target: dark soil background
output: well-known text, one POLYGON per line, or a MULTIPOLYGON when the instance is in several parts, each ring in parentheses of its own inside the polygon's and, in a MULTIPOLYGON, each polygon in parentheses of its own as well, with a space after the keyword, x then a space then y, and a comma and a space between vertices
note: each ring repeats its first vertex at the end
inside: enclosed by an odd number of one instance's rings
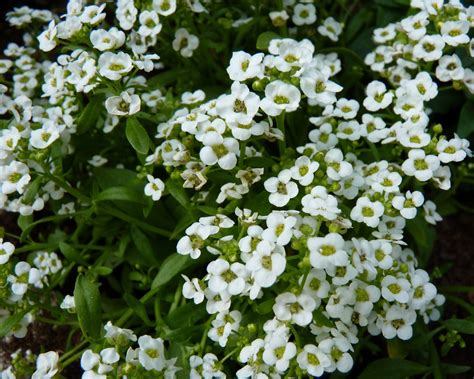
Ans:
MULTIPOLYGON (((472 213, 463 211, 447 217, 437 226, 437 241, 434 248, 430 265, 430 272, 438 267, 450 267, 446 273, 436 283, 440 286, 474 286, 474 219, 472 213)), ((41 346, 61 352, 64 348, 68 332, 67 327, 53 327, 35 321, 30 327, 27 337, 20 340, 4 341, 0 343, 0 361, 4 359, 8 360, 9 354, 21 347, 24 350, 29 349, 38 354, 41 346)), ((6 23, 5 18, 6 13, 15 7, 26 5, 38 9, 48 9, 58 12, 65 8, 66 0, 0 0, 0 49, 3 50, 9 42, 21 42, 21 34, 6 23)), ((474 367, 474 336, 463 335, 467 347, 461 348, 457 347, 451 350, 446 357, 442 357, 443 362, 455 363, 474 367)), ((472 186, 460 186, 456 200, 467 207, 474 208, 473 194, 474 190, 472 186)), ((19 230, 16 225, 16 216, 0 212, 0 225, 10 232, 15 233, 19 230)), ((462 318, 468 316, 464 309, 452 303, 448 303, 443 318, 447 319, 454 316, 462 318)), ((68 378, 79 378, 81 374, 78 366, 73 365, 63 374, 68 378)), ((470 304, 474 305, 474 293, 461 293, 455 295, 461 297, 470 304)), ((473 378, 473 371, 466 374, 450 376, 456 379, 473 378)), ((442 344, 437 339, 434 343, 442 344)))

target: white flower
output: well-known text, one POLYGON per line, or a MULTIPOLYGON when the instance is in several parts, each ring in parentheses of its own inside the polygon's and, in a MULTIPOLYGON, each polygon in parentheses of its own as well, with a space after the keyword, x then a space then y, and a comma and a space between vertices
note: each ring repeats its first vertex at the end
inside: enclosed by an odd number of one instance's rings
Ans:
POLYGON ((314 4, 306 4, 298 3, 293 9, 293 13, 292 20, 294 24, 299 26, 304 25, 309 25, 313 24, 316 20, 316 9, 314 4))
POLYGON ((296 180, 303 186, 307 186, 313 181, 314 177, 314 173, 318 170, 319 166, 319 162, 312 161, 306 156, 302 156, 295 160, 295 165, 291 168, 292 178, 296 180))
POLYGON ((335 181, 339 181, 342 177, 343 178, 350 176, 353 172, 353 168, 350 163, 343 160, 344 159, 342 151, 339 149, 330 149, 326 154, 324 160, 327 165, 327 174, 329 178, 335 181))
POLYGON ((8 242, 7 241, 3 242, 3 238, 0 238, 0 265, 7 263, 10 257, 13 253, 15 249, 15 247, 12 243, 8 242))
POLYGON ((39 49, 45 52, 48 52, 52 50, 56 47, 57 43, 56 36, 57 38, 57 28, 53 19, 48 25, 48 28, 40 34, 37 38, 39 42, 39 49))
POLYGON ((29 170, 28 166, 23 163, 16 161, 12 161, 6 166, 0 166, 0 181, 1 189, 3 194, 7 195, 14 192, 18 192, 20 195, 24 192, 26 185, 30 182, 31 178, 29 174, 30 170, 29 170))
POLYGON ((138 358, 140 363, 147 371, 154 370, 161 371, 165 366, 165 361, 163 340, 160 338, 155 339, 148 335, 144 335, 139 337, 138 342, 140 348, 138 352, 138 358))
MULTIPOLYGON (((306 293, 316 300, 327 298, 329 295, 330 285, 326 278, 326 272, 321 269, 312 269, 309 273, 306 278, 303 289, 303 293, 306 293)), ((300 285, 304 277, 304 276, 302 276, 299 281, 300 285)))
POLYGON ((277 296, 273 308, 276 318, 282 321, 289 321, 300 326, 307 326, 312 322, 313 318, 312 313, 316 307, 316 301, 310 296, 305 294, 301 294, 297 296, 292 293, 286 292, 277 296))
POLYGON ((435 224, 443 219, 442 218, 436 210, 436 204, 430 200, 429 200, 424 203, 423 207, 425 220, 429 223, 433 225, 437 225, 435 224))
POLYGON ((333 41, 336 42, 338 41, 339 37, 342 32, 343 28, 343 24, 338 22, 332 17, 329 17, 324 20, 322 25, 318 26, 317 31, 322 35, 327 37, 333 41))
POLYGON ((203 163, 207 165, 214 165, 217 163, 223 170, 231 170, 237 165, 237 156, 239 153, 239 144, 236 139, 229 137, 224 137, 216 132, 208 132, 203 138, 204 147, 200 151, 199 155, 203 163))
POLYGON ((184 282, 182 290, 183 296, 187 299, 193 299, 193 300, 195 304, 199 304, 203 302, 204 300, 204 292, 197 278, 193 278, 191 281, 185 274, 181 276, 185 279, 185 284, 184 282))
POLYGON ((99 29, 91 31, 90 36, 90 40, 94 48, 100 51, 104 51, 108 50, 117 49, 123 45, 125 41, 125 33, 117 28, 112 26, 108 31, 103 29, 99 29))
POLYGON ((128 54, 123 52, 116 53, 108 52, 108 51, 101 54, 98 61, 99 73, 106 78, 115 81, 121 79, 121 77, 132 70, 133 66, 132 60, 128 54))
POLYGON ((155 11, 164 16, 168 16, 172 14, 176 11, 177 3, 176 5, 176 0, 153 0, 152 6, 155 11))
POLYGON ((384 277, 381 283, 382 288, 381 293, 383 298, 390 302, 396 301, 400 303, 406 303, 410 300, 409 291, 411 287, 410 283, 407 279, 403 278, 397 278, 391 275, 386 275, 388 276, 384 277))
POLYGON ((197 90, 193 92, 184 92, 181 96, 181 102, 184 104, 192 104, 200 102, 204 100, 205 99, 205 95, 204 91, 200 90, 197 90))
POLYGON ((346 338, 327 338, 319 343, 318 348, 330 359, 331 365, 325 371, 330 372, 337 370, 343 373, 349 372, 353 365, 353 358, 348 352, 349 349, 352 349, 346 338))
POLYGON ((32 284, 39 288, 43 287, 42 286, 41 281, 41 274, 39 270, 30 266, 27 262, 21 261, 15 265, 14 271, 15 275, 8 275, 7 280, 11 285, 11 289, 14 294, 21 297, 25 294, 28 288, 28 284, 32 284))
POLYGON ((432 178, 434 173, 440 166, 440 161, 438 157, 434 155, 426 155, 425 151, 420 149, 411 149, 408 154, 408 158, 403 162, 402 167, 403 172, 407 175, 411 176, 415 176, 416 179, 420 181, 426 181, 432 178))
POLYGON ((286 21, 290 18, 289 17, 288 13, 284 10, 280 11, 273 11, 269 13, 269 16, 271 20, 273 25, 276 27, 278 27, 286 25, 286 21))
POLYGON ((241 82, 251 78, 259 78, 263 77, 263 72, 264 68, 262 62, 263 57, 263 53, 259 53, 254 55, 251 55, 243 51, 239 51, 237 52, 233 52, 227 71, 230 79, 234 81, 239 81, 241 82))
POLYGON ((375 112, 381 109, 384 109, 390 105, 393 99, 393 94, 387 91, 385 84, 379 81, 372 81, 367 85, 366 92, 367 96, 363 102, 364 107, 370 111, 375 112))
POLYGON ((416 320, 416 313, 411 309, 407 309, 397 305, 392 305, 388 310, 383 320, 382 333, 385 338, 390 339, 396 337, 400 338, 402 340, 408 340, 412 337, 413 333, 412 326, 416 320))
POLYGON ((286 205, 292 198, 296 197, 299 191, 297 184, 291 181, 291 171, 287 169, 283 169, 278 175, 278 177, 272 177, 266 180, 264 183, 265 190, 270 193, 269 198, 269 202, 277 207, 282 207, 286 205))
POLYGON ((270 341, 266 343, 262 357, 264 362, 268 365, 275 367, 278 372, 283 372, 288 369, 290 360, 296 355, 297 350, 295 344, 291 342, 289 342, 282 336, 277 335, 272 337, 270 341))
POLYGON ((301 95, 297 87, 286 83, 280 80, 276 80, 267 85, 265 89, 265 98, 262 99, 260 106, 263 111, 270 116, 279 116, 283 111, 288 112, 293 112, 298 108, 301 96, 301 95))
POLYGON ((332 265, 337 266, 345 266, 348 262, 348 255, 344 248, 345 241, 338 233, 330 233, 323 237, 309 237, 307 243, 310 254, 310 262, 313 267, 319 269, 324 269, 332 265))
POLYGON ((445 43, 443 39, 440 35, 426 35, 414 46, 413 50, 413 54, 414 58, 421 59, 428 62, 432 61, 436 61, 440 59, 443 53, 443 50, 445 46, 445 43))
POLYGON ((31 379, 40 379, 53 378, 58 371, 58 366, 59 356, 57 352, 53 351, 48 352, 44 353, 38 355, 36 363, 36 371, 32 375, 31 379))
POLYGON ((385 209, 383 205, 380 201, 376 201, 372 202, 368 197, 359 197, 357 201, 356 205, 351 211, 350 217, 355 221, 362 222, 369 226, 373 228, 377 227, 380 221, 380 219, 384 213, 385 209))
POLYGON ((186 235, 179 240, 177 244, 177 253, 184 255, 190 255, 192 259, 198 259, 201 253, 201 249, 204 245, 204 242, 209 236, 218 232, 219 228, 215 226, 203 225, 198 223, 194 223, 186 229, 186 235))
POLYGON ((424 201, 424 195, 419 191, 410 192, 412 191, 407 191, 405 196, 401 195, 395 196, 392 200, 392 204, 394 208, 400 211, 401 216, 407 219, 411 219, 415 218, 417 212, 416 208, 421 206, 424 201))
POLYGON ((74 296, 68 295, 66 295, 60 305, 60 307, 61 309, 74 311, 75 309, 75 303, 74 296))
POLYGON ((30 144, 35 148, 40 149, 44 149, 51 145, 55 141, 60 137, 59 128, 55 123, 49 120, 43 124, 41 128, 32 131, 30 137, 30 144))
POLYGON ((281 246, 287 245, 290 241, 293 235, 292 231, 297 221, 296 217, 291 216, 287 216, 282 212, 274 211, 268 215, 266 221, 267 227, 262 234, 262 238, 267 241, 275 243, 281 246))
POLYGON ((105 332, 104 338, 110 340, 115 344, 121 344, 124 340, 128 342, 129 341, 135 342, 137 339, 136 335, 134 334, 132 330, 122 328, 112 325, 111 321, 108 321, 104 327, 105 332))
POLYGON ((221 204, 227 199, 241 199, 243 194, 249 193, 249 188, 246 184, 226 183, 220 189, 219 195, 216 199, 216 203, 221 204))
POLYGON ((308 344, 304 346, 302 351, 298 354, 297 359, 298 364, 301 369, 305 370, 308 374, 312 376, 319 377, 323 375, 325 368, 329 367, 331 363, 329 359, 319 348, 312 344, 308 344))
POLYGON ((216 111, 218 115, 225 119, 226 123, 236 123, 245 125, 249 125, 258 111, 260 103, 260 98, 255 93, 251 92, 247 86, 238 82, 234 82, 231 87, 231 95, 224 95, 218 98, 216 102, 216 111))
POLYGON ((427 272, 421 269, 417 269, 413 274, 410 279, 413 291, 411 297, 411 305, 415 310, 419 310, 424 308, 433 300, 434 300, 437 294, 437 289, 433 284, 429 282, 429 276, 427 272))
POLYGON ((336 93, 342 91, 343 87, 329 79, 331 72, 315 70, 311 70, 303 75, 300 82, 301 90, 309 99, 309 104, 314 105, 326 106, 336 102, 336 93))
POLYGON ((123 91, 119 96, 112 96, 107 98, 105 102, 105 107, 108 113, 112 115, 121 116, 126 116, 134 114, 140 111, 141 101, 139 96, 135 94, 130 95, 127 91, 123 91))
POLYGON ((151 175, 147 175, 148 183, 145 185, 144 192, 146 196, 150 196, 153 200, 153 201, 157 201, 160 199, 165 188, 165 184, 164 183, 161 179, 157 178, 155 178, 151 175))
POLYGON ((187 30, 183 28, 178 28, 175 33, 175 38, 172 43, 173 49, 178 52, 184 57, 188 58, 192 56, 194 51, 199 45, 199 39, 197 36, 190 34, 187 30))
MULTIPOLYGON (((265 288, 272 286, 280 275, 284 272, 286 265, 286 260, 284 254, 284 250, 267 241, 262 241, 257 244, 256 250, 252 254, 246 264, 247 269, 251 272, 254 279, 258 286, 265 288)), ((254 298, 258 293, 257 289, 255 289, 256 293, 251 290, 250 298, 254 298)))
POLYGON ((355 118, 360 107, 359 103, 355 100, 351 100, 344 98, 340 98, 336 103, 336 107, 333 112, 334 117, 341 117, 347 120, 355 118))
MULTIPOLYGON (((308 136, 311 142, 313 142, 317 151, 324 151, 329 150, 335 147, 338 143, 338 139, 333 132, 332 125, 328 123, 324 123, 317 128, 310 131, 308 136)), ((310 118, 310 122, 314 124, 314 118, 310 118)))
POLYGON ((440 58, 438 66, 436 68, 435 74, 438 79, 443 82, 461 80, 464 78, 464 68, 462 67, 462 63, 459 57, 455 54, 451 55, 445 55, 440 58))
POLYGON ((207 265, 207 270, 209 274, 208 285, 209 289, 214 292, 219 293, 223 291, 227 291, 232 295, 236 295, 240 294, 244 291, 245 285, 244 275, 246 271, 245 266, 238 262, 230 264, 225 259, 218 259, 211 262, 207 265))
POLYGON ((468 35, 471 26, 469 21, 465 20, 460 20, 458 21, 447 21, 442 24, 441 29, 441 35, 443 39, 448 45, 452 46, 456 46, 469 43, 470 39, 468 35))
POLYGON ((431 75, 427 72, 424 71, 417 74, 417 76, 413 79, 405 82, 403 86, 406 90, 409 96, 415 96, 420 97, 424 101, 428 101, 436 97, 438 93, 437 84, 432 80, 431 75))
POLYGON ((309 194, 305 195, 301 201, 303 207, 302 211, 313 216, 321 216, 328 220, 334 220, 340 212, 337 201, 336 197, 328 194, 326 188, 322 186, 314 186, 309 194))
POLYGON ((464 160, 467 155, 465 148, 464 140, 460 138, 455 134, 455 137, 449 140, 444 139, 440 139, 436 146, 437 151, 439 160, 443 163, 458 162, 464 160))
POLYGON ((155 35, 159 34, 162 28, 162 24, 160 23, 158 15, 156 11, 141 11, 139 18, 140 26, 137 32, 143 37, 155 36, 155 35))

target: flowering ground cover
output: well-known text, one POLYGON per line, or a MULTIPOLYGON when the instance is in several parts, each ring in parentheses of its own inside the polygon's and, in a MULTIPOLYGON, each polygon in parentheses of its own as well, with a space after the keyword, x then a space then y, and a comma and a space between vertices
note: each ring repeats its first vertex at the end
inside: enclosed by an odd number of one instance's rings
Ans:
POLYGON ((464 295, 474 292, 473 283, 450 274, 470 264, 469 215, 460 238, 456 237, 456 211, 473 212, 469 193, 474 183, 469 137, 474 130, 474 42, 469 31, 474 24, 474 7, 457 0, 338 1, 334 2, 289 1, 119 0, 110 2, 71 0, 56 12, 18 7, 5 14, 10 30, 20 30, 7 39, 0 61, 0 206, 4 220, 0 233, 0 298, 1 378, 299 378, 314 377, 341 378, 472 377, 473 357, 469 353, 474 332, 474 304, 464 295), (460 244, 466 253, 452 256, 460 244))

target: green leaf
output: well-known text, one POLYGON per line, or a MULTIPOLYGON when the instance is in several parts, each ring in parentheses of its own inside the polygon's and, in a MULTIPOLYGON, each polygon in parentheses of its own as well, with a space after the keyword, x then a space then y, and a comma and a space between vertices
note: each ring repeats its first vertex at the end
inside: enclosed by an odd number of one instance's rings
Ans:
POLYGON ((449 329, 458 331, 459 332, 465 334, 474 334, 474 321, 472 321, 465 319, 450 319, 445 321, 444 322, 444 323, 449 329))
POLYGON ((134 243, 138 250, 139 255, 144 258, 147 263, 153 265, 158 265, 159 261, 156 252, 147 236, 135 225, 132 225, 130 231, 131 237, 134 243))
POLYGON ((267 50, 271 40, 276 39, 281 39, 282 37, 274 32, 268 31, 260 34, 257 39, 256 45, 257 49, 262 50, 267 50))
POLYGON ((153 324, 150 320, 147 313, 146 309, 143 303, 141 302, 132 295, 128 293, 124 293, 124 299, 127 304, 142 321, 148 326, 153 326, 153 324))
POLYGON ((140 204, 145 204, 142 191, 141 193, 131 188, 122 186, 118 186, 116 187, 112 187, 108 188, 101 192, 95 197, 94 201, 104 201, 108 200, 115 201, 128 201, 140 204))
POLYGON ((166 258, 161 265, 158 273, 154 279, 151 286, 152 289, 163 286, 166 284, 181 272, 193 264, 193 260, 186 256, 181 255, 177 253, 174 253, 166 258))
POLYGON ((105 96, 100 95, 99 96, 95 96, 91 98, 89 102, 83 110, 77 121, 77 134, 80 135, 86 133, 92 126, 96 125, 98 119, 104 107, 103 101, 105 96))
POLYGON ((27 204, 30 204, 34 199, 37 194, 43 178, 40 176, 30 183, 23 197, 22 201, 27 204))
POLYGON ((263 315, 267 314, 271 312, 274 304, 275 303, 274 299, 269 299, 262 302, 255 306, 255 310, 258 314, 263 315))
POLYGON ((421 255, 422 262, 426 262, 429 257, 429 254, 431 254, 436 236, 436 234, 433 227, 432 227, 425 221, 423 217, 419 216, 414 219, 407 221, 407 230, 411 235, 415 242, 421 255))
POLYGON ((99 284, 89 275, 80 274, 76 280, 74 292, 74 297, 79 324, 83 333, 93 339, 98 339, 100 336, 102 327, 101 316, 101 302, 99 288, 99 284))
POLYGON ((442 372, 446 375, 455 375, 464 373, 469 371, 472 370, 472 367, 468 366, 451 364, 447 363, 441 363, 441 368, 442 372))
POLYGON ((184 208, 189 209, 190 205, 190 201, 188 195, 182 185, 181 181, 174 180, 172 179, 168 179, 165 184, 165 187, 171 195, 178 203, 184 207, 184 208))
POLYGON ((129 117, 127 120, 125 133, 128 141, 137 152, 141 154, 146 154, 150 148, 151 142, 148 135, 147 131, 145 129, 135 117, 129 117))
POLYGON ((316 309, 313 313, 313 318, 317 325, 320 325, 332 328, 334 327, 334 323, 328 318, 318 309, 316 309))
POLYGON ((13 330, 16 325, 18 325, 23 318, 27 312, 28 311, 23 311, 21 312, 15 313, 3 319, 1 323, 0 324, 0 338, 4 337, 13 330))
POLYGON ((428 372, 430 368, 415 362, 401 359, 392 359, 386 358, 377 360, 369 364, 363 372, 359 375, 358 379, 378 379, 382 378, 387 379, 404 379, 407 377, 428 372))
POLYGON ((138 179, 135 171, 124 169, 114 168, 98 167, 93 169, 93 176, 97 181, 102 190, 111 187, 120 187, 124 186, 129 187, 133 184, 134 185, 141 185, 138 179))
POLYGON ((84 264, 86 264, 84 260, 76 250, 71 246, 65 242, 61 241, 59 243, 59 248, 61 252, 68 261, 73 262, 84 264))
POLYGON ((33 221, 33 216, 31 215, 20 215, 18 218, 17 223, 21 230, 24 232, 33 221))
POLYGON ((185 326, 191 326, 193 325, 207 314, 205 307, 201 305, 197 305, 191 302, 192 303, 187 303, 177 308, 172 312, 166 316, 165 320, 167 324, 172 328, 177 328, 185 326))
POLYGON ((461 110, 457 128, 457 133, 460 137, 464 138, 470 135, 474 130, 474 102, 467 100, 461 110))

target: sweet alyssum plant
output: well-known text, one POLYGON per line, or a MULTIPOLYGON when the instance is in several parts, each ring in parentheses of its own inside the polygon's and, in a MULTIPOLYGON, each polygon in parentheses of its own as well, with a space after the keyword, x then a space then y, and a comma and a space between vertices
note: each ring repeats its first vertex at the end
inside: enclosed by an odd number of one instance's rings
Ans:
POLYGON ((427 331, 424 325, 439 320, 445 299, 420 266, 416 236, 441 219, 433 199, 466 176, 455 167, 470 154, 469 142, 455 134, 444 135, 442 125, 431 122, 429 102, 446 88, 473 93, 473 42, 467 34, 474 22, 474 9, 454 0, 448 2, 412 0, 407 18, 374 31, 375 50, 365 57, 363 90, 351 91, 353 83, 344 73, 358 54, 336 46, 345 26, 330 4, 284 1, 277 5, 164 0, 98 3, 71 0, 63 17, 22 7, 8 14, 9 23, 22 29, 42 24, 40 34, 25 33, 23 45, 9 44, 0 63, 1 82, 0 203, 2 210, 18 213, 19 234, 4 230, 0 250, 0 333, 8 338, 25 338, 31 322, 66 326, 65 344, 52 351, 16 351, 1 378, 51 378, 71 375, 71 364, 80 363, 83 378, 224 378, 308 377, 351 370, 364 342, 370 345, 370 336, 406 340, 427 331))

